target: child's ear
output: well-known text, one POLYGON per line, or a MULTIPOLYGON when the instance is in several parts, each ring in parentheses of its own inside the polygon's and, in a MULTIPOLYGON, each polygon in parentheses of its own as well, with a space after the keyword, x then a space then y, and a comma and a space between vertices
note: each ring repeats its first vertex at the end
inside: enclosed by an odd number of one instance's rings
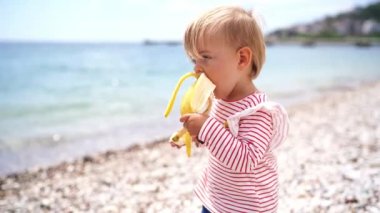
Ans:
POLYGON ((244 69, 249 66, 250 66, 252 58, 252 50, 248 47, 243 47, 238 50, 238 54, 239 60, 238 65, 239 69, 244 69))

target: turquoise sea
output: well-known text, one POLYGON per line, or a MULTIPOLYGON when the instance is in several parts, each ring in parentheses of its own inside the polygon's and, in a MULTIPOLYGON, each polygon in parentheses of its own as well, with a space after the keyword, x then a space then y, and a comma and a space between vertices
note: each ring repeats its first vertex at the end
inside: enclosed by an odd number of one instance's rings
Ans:
MULTIPOLYGON (((38 166, 44 166, 102 151, 127 147, 133 144, 150 142, 167 137, 178 127, 178 103, 169 119, 163 119, 163 113, 173 88, 181 75, 192 69, 192 65, 185 55, 181 45, 146 45, 134 43, 111 44, 49 43, 0 43, 0 175, 38 166)), ((310 48, 298 45, 274 45, 267 48, 267 60, 262 73, 256 83, 260 90, 267 92, 272 100, 278 101, 287 106, 315 97, 323 91, 335 88, 349 88, 380 79, 380 46, 361 48, 348 45, 318 45, 310 48)))

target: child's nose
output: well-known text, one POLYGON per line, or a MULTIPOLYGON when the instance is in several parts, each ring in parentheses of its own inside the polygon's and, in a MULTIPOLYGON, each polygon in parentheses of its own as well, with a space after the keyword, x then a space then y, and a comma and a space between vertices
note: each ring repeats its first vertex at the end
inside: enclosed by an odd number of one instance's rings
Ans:
POLYGON ((200 73, 204 72, 203 68, 197 64, 194 66, 194 69, 195 73, 199 74, 200 73))

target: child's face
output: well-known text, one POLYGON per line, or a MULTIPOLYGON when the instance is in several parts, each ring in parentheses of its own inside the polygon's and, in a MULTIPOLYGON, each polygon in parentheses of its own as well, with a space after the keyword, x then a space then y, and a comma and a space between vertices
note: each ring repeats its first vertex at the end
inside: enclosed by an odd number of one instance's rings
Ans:
POLYGON ((192 60, 195 65, 194 70, 197 72, 204 72, 209 79, 217 86, 214 92, 215 97, 219 99, 228 99, 228 98, 238 82, 239 78, 238 65, 239 58, 238 57, 237 50, 224 42, 220 39, 209 40, 198 46, 199 50, 200 58, 192 59, 192 60))

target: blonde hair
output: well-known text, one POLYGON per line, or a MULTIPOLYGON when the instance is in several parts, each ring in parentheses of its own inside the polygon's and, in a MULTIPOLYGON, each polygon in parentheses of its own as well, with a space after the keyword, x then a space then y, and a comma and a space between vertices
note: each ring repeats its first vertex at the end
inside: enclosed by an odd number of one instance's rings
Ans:
POLYGON ((224 6, 223 7, 219 7, 209 11, 204 14, 189 25, 185 33, 184 40, 184 46, 187 54, 191 57, 200 57, 198 46, 199 46, 200 42, 205 42, 206 38, 213 39, 212 36, 219 36, 230 45, 236 48, 249 47, 252 52, 252 79, 255 79, 259 75, 265 60, 265 42, 263 34, 259 25, 253 16, 252 13, 238 7, 224 6))

